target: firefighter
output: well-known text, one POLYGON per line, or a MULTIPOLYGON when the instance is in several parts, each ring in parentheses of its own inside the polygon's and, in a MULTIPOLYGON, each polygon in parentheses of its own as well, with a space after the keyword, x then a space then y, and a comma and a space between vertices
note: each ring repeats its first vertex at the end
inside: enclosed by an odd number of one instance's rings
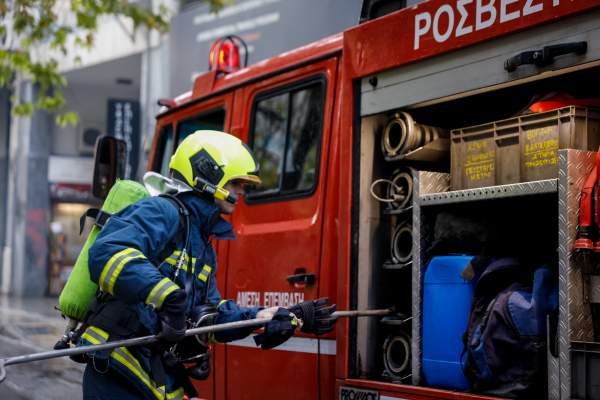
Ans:
POLYGON ((217 324, 261 318, 279 319, 265 332, 278 337, 264 348, 271 348, 287 339, 294 331, 284 330, 285 338, 276 333, 283 319, 304 331, 321 334, 331 331, 337 319, 329 317, 336 307, 324 307, 322 300, 295 306, 295 314, 276 307, 265 309, 261 307, 241 308, 232 300, 222 300, 216 285, 217 258, 212 245, 213 239, 235 239, 232 225, 219 215, 230 215, 238 204, 214 199, 197 188, 198 178, 241 198, 244 193, 243 184, 260 184, 259 165, 251 149, 237 138, 222 132, 199 131, 184 139, 170 162, 171 179, 149 172, 145 178, 146 185, 153 197, 141 200, 125 208, 111 217, 90 249, 88 262, 91 280, 99 285, 99 293, 89 307, 92 311, 78 345, 99 344, 132 337, 158 334, 161 340, 147 347, 125 347, 88 354, 83 383, 84 399, 181 399, 186 393, 190 398, 196 395, 188 376, 205 380, 210 372, 208 345, 204 340, 220 344, 248 337, 254 328, 241 328, 219 332, 205 338, 183 338, 190 320, 202 320, 217 324), (171 256, 165 257, 165 253, 177 238, 182 242, 182 216, 189 214, 189 243, 180 243, 171 256), (167 198, 155 195, 167 192, 174 195, 186 211, 167 198), (198 364, 186 370, 183 366, 181 354, 198 364), (184 248, 188 248, 182 270, 176 270, 184 248))

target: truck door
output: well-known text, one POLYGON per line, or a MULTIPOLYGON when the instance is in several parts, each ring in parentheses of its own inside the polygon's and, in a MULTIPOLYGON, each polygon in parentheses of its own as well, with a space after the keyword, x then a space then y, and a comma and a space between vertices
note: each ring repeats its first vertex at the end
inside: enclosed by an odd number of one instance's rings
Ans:
MULTIPOLYGON (((320 260, 324 203, 331 124, 337 65, 337 57, 292 72, 258 82, 236 91, 231 131, 252 148, 260 164, 260 177, 263 183, 257 186, 245 186, 246 194, 231 217, 237 239, 229 244, 228 270, 226 294, 240 306, 289 307, 302 301, 329 295, 319 291, 320 260), (293 282, 298 280, 309 283, 293 282)), ((252 337, 226 345, 227 375, 227 398, 236 400, 274 398, 299 399, 319 399, 319 339, 297 332, 292 338, 277 349, 266 351, 257 348, 252 337)))

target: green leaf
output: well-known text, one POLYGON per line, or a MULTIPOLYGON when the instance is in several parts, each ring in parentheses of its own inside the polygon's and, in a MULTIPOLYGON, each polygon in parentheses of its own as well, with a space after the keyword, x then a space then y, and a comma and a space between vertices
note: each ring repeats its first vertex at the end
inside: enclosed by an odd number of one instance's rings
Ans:
POLYGON ((235 1, 229 0, 207 0, 207 1, 210 5, 210 12, 217 14, 224 8, 229 5, 233 5, 236 4, 235 1))
POLYGON ((4 87, 4 86, 8 87, 11 84, 12 80, 13 72, 9 67, 0 65, 0 87, 4 87))
MULTIPOLYGON (((76 47, 92 50, 100 19, 110 16, 126 17, 133 23, 134 29, 140 26, 165 31, 169 28, 168 20, 173 13, 163 5, 159 5, 157 13, 147 7, 147 3, 139 0, 71 0, 65 3, 57 0, 0 0, 0 35, 13 34, 20 37, 19 47, 17 51, 0 50, 0 86, 11 85, 16 71, 21 70, 24 76, 41 87, 35 104, 12 99, 14 115, 29 116, 37 109, 53 112, 65 108, 66 100, 57 88, 68 85, 66 79, 58 70, 58 61, 54 58, 45 58, 40 61, 30 58, 30 52, 42 45, 61 52, 64 57, 72 57, 75 64, 83 62, 79 56, 70 54, 68 43, 74 42, 76 47), (70 4, 70 10, 75 17, 75 26, 62 26, 56 13, 63 4, 70 4), (12 24, 6 25, 5 20, 10 20, 12 24)), ((78 123, 77 113, 69 112, 57 116, 57 123, 64 125, 78 123)), ((235 4, 230 0, 207 0, 219 10, 229 4, 235 4)))
POLYGON ((13 107, 13 114, 17 116, 23 116, 30 117, 32 114, 34 110, 34 106, 30 103, 29 102, 25 102, 17 105, 13 107))
POLYGON ((75 112, 68 112, 64 114, 57 115, 56 119, 56 123, 62 127, 64 128, 65 127, 69 124, 75 126, 77 125, 79 121, 79 117, 77 113, 75 112))

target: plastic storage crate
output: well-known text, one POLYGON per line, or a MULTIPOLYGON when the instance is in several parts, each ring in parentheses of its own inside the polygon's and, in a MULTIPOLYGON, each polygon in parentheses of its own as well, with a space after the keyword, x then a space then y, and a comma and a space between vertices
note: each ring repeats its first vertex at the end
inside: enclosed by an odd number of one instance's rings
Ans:
POLYGON ((600 144, 600 110, 571 106, 542 113, 531 114, 477 126, 451 131, 451 191, 558 178, 558 149, 572 149, 597 151, 600 144))
POLYGON ((600 386, 598 383, 598 379, 600 372, 600 343, 578 342, 572 342, 572 376, 571 380, 572 386, 572 399, 589 400, 600 400, 600 386))

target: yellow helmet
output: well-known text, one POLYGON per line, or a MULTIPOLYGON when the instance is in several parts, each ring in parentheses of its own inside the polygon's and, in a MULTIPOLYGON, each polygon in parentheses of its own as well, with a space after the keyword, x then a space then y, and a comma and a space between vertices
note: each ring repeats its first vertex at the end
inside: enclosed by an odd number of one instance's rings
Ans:
POLYGON ((173 172, 173 178, 187 182, 190 186, 194 187, 194 182, 197 177, 211 183, 216 186, 222 188, 230 179, 237 179, 249 184, 260 184, 259 171, 259 164, 250 148, 239 139, 229 134, 219 131, 201 130, 187 137, 179 146, 171 159, 170 168, 173 172))

